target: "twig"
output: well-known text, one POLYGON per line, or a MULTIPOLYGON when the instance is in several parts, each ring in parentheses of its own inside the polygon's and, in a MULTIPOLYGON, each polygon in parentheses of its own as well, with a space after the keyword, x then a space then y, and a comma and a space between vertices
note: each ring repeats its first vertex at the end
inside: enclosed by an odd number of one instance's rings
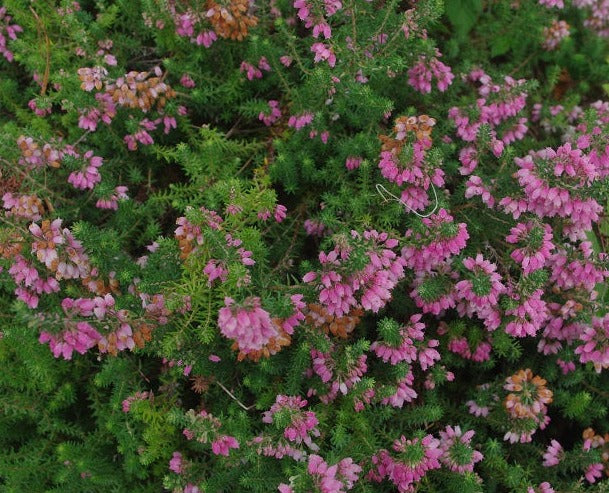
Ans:
POLYGON ((216 382, 233 400, 237 402, 237 404, 245 410, 248 411, 254 407, 254 405, 249 406, 246 406, 236 397, 220 382, 216 380, 216 382))
POLYGON ((50 75, 50 41, 45 27, 40 18, 34 9, 30 5, 30 9, 34 16, 36 20, 38 26, 39 32, 41 31, 45 39, 46 57, 46 64, 42 81, 41 87, 41 91, 40 95, 43 96, 45 93, 47 88, 50 75))

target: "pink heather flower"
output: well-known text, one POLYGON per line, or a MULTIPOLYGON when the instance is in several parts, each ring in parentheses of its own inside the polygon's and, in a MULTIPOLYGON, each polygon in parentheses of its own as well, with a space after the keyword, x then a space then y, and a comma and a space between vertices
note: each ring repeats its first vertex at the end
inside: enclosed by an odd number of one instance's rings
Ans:
POLYGON ((596 463, 589 465, 585 471, 585 476, 586 480, 590 483, 595 483, 597 479, 601 478, 603 473, 604 467, 602 463, 596 463))
POLYGON ((291 396, 277 395, 275 403, 270 410, 263 413, 262 421, 265 423, 273 423, 275 414, 280 414, 282 423, 286 423, 286 417, 289 417, 289 422, 284 429, 284 437, 289 441, 298 444, 304 443, 313 451, 319 450, 319 447, 312 442, 312 437, 317 437, 321 435, 317 428, 318 422, 317 417, 313 411, 300 411, 308 402, 298 396, 291 396))
POLYGON ((452 471, 461 474, 468 472, 473 472, 474 464, 482 460, 483 456, 480 452, 471 448, 470 443, 475 433, 472 429, 463 434, 459 426, 452 427, 447 425, 445 430, 439 432, 440 438, 440 447, 442 454, 439 460, 452 471))
POLYGON ((477 254, 476 259, 469 257, 463 260, 464 267, 470 271, 473 275, 471 279, 460 281, 455 286, 458 297, 467 301, 477 308, 483 308, 489 305, 493 306, 498 304, 498 298, 500 294, 504 293, 506 288, 501 282, 501 277, 496 272, 497 266, 484 259, 481 254, 477 254))
POLYGON ((393 366, 403 361, 411 363, 417 359, 417 349, 414 340, 422 341, 424 336, 423 332, 425 328, 424 324, 420 322, 422 315, 416 314, 410 317, 409 324, 400 329, 401 342, 396 346, 376 341, 370 346, 370 350, 375 352, 376 356, 382 359, 385 363, 390 362, 393 366))
POLYGON ((551 8, 555 7, 559 9, 563 9, 564 7, 564 1, 562 0, 538 0, 540 5, 542 5, 548 8, 551 8))
POLYGON ((96 204, 96 207, 101 209, 118 210, 118 204, 119 200, 128 200, 129 198, 126 192, 128 190, 126 186, 116 186, 114 193, 110 197, 106 198, 99 198, 96 204))
POLYGON ((429 271, 436 266, 445 262, 450 256, 457 255, 466 245, 469 236, 465 223, 454 224, 453 217, 444 209, 440 209, 438 213, 422 219, 422 227, 416 230, 410 229, 406 231, 405 235, 407 246, 402 248, 401 253, 408 267, 418 271, 429 271))
POLYGON ((549 27, 544 27, 543 32, 544 39, 543 44, 544 49, 551 51, 557 49, 563 39, 570 35, 569 24, 563 20, 558 20, 554 19, 549 27))
POLYGON ((48 108, 40 108, 38 107, 35 99, 33 99, 28 102, 28 107, 38 116, 43 117, 51 113, 53 109, 49 106, 48 108))
POLYGON ((291 64, 293 60, 292 57, 285 55, 280 57, 280 61, 285 67, 289 67, 291 64))
POLYGON ((183 87, 188 88, 194 88, 196 84, 195 83, 193 79, 192 79, 189 74, 183 73, 180 79, 180 83, 183 87))
POLYGON ((321 493, 343 493, 348 490, 352 489, 359 476, 362 469, 359 465, 355 464, 351 458, 347 458, 343 459, 337 464, 330 466, 325 462, 323 458, 315 454, 309 456, 307 471, 314 478, 314 482, 321 493))
POLYGON ((240 69, 241 72, 246 72, 247 80, 259 79, 263 77, 261 70, 249 63, 244 61, 241 62, 240 69))
POLYGON ((313 26, 313 31, 312 33, 314 38, 318 38, 320 34, 323 34, 324 38, 327 39, 331 38, 331 26, 326 22, 322 22, 318 23, 313 26))
POLYGON ((485 406, 480 406, 474 400, 470 400, 465 403, 468 408, 468 412, 473 415, 477 417, 487 417, 490 412, 490 408, 485 406))
MULTIPOLYGON (((531 153, 524 158, 515 158, 515 162, 520 169, 515 173, 519 183, 523 190, 526 209, 541 218, 558 216, 565 219, 563 233, 573 241, 578 239, 586 240, 585 232, 590 230, 593 222, 598 222, 602 208, 595 199, 578 196, 579 190, 585 190, 599 175, 594 163, 579 149, 573 149, 568 142, 555 151, 550 148, 531 153), (542 178, 543 170, 549 168, 553 173, 553 177, 542 178)), ((504 205, 503 199, 500 205, 504 205)))
POLYGON ((397 408, 402 408, 405 403, 411 402, 419 396, 413 388, 414 376, 410 369, 409 373, 402 379, 396 383, 396 392, 390 396, 382 399, 381 403, 385 405, 390 405, 397 408))
MULTIPOLYGON (((333 345, 327 354, 314 349, 311 350, 312 367, 312 371, 311 375, 316 374, 320 379, 323 384, 326 384, 327 393, 319 396, 321 402, 326 404, 337 398, 339 392, 344 395, 359 382, 367 370, 367 355, 361 355, 355 360, 341 366, 340 370, 337 370, 337 365, 334 357, 333 345)), ((309 395, 313 395, 316 393, 314 389, 309 389, 309 395)))
POLYGON ((17 39, 17 33, 24 31, 18 24, 11 24, 12 16, 7 15, 6 7, 0 7, 0 54, 3 55, 8 62, 12 62, 14 58, 13 54, 7 47, 7 39, 13 40, 17 39))
POLYGON ((307 235, 312 236, 316 236, 321 237, 326 234, 326 226, 322 223, 318 221, 310 219, 304 220, 303 226, 307 235))
POLYGON ((141 392, 139 391, 134 394, 128 397, 122 401, 122 410, 125 414, 130 411, 131 404, 135 401, 138 401, 148 399, 150 395, 147 391, 141 392))
POLYGON ((43 210, 42 203, 38 197, 31 195, 24 195, 14 196, 11 192, 7 192, 2 196, 3 208, 7 210, 5 214, 8 217, 14 216, 19 217, 33 221, 38 221, 42 218, 41 214, 43 210))
POLYGON ((234 437, 226 435, 220 435, 216 440, 212 441, 212 452, 216 455, 223 455, 228 457, 230 449, 239 449, 239 443, 234 437))
POLYGON ((288 121, 288 126, 299 130, 308 125, 313 121, 314 117, 313 113, 307 112, 298 115, 291 115, 288 121))
POLYGON ((523 267, 523 271, 525 275, 537 270, 544 268, 545 264, 551 257, 551 252, 555 247, 552 241, 553 236, 551 226, 547 224, 538 225, 531 221, 525 224, 519 223, 509 231, 511 234, 506 237, 506 242, 514 244, 524 244, 525 246, 517 249, 512 252, 511 257, 523 267))
POLYGON ((208 30, 210 31, 205 31, 198 34, 195 41, 198 46, 202 45, 206 48, 209 48, 213 43, 213 42, 217 40, 217 34, 212 30, 208 30))
POLYGON ((555 490, 554 490, 549 482, 541 482, 538 489, 536 489, 532 487, 528 487, 527 492, 528 493, 555 493, 555 490))
MULTIPOLYGON (((408 70, 408 83, 416 90, 424 94, 431 92, 432 77, 435 77, 437 81, 437 87, 442 93, 451 85, 454 78, 451 68, 439 61, 435 56, 429 60, 425 56, 421 56, 415 65, 408 70)), ((442 56, 437 51, 437 57, 442 56)))
POLYGON ((294 493, 294 490, 288 485, 284 483, 282 483, 278 485, 278 489, 279 493, 294 493))
POLYGON ((557 251, 551 258, 548 266, 551 268, 551 275, 550 279, 555 285, 561 289, 583 288, 588 291, 593 291, 596 284, 603 282, 609 275, 609 271, 603 268, 593 257, 592 244, 585 240, 578 245, 578 250, 573 249, 569 252, 562 250, 557 251))
POLYGON ((560 368, 561 368, 563 375, 566 375, 576 369, 574 361, 570 361, 566 362, 561 359, 557 359, 557 363, 560 368))
POLYGON ((183 472, 182 461, 182 457, 181 453, 177 452, 173 452, 173 454, 172 458, 169 463, 169 469, 173 472, 177 474, 181 474, 183 472))
POLYGON ((271 216, 271 212, 267 209, 265 209, 257 213, 257 218, 260 220, 264 221, 268 220, 271 216))
POLYGON ((513 308, 506 310, 505 315, 516 318, 512 320, 506 325, 506 333, 516 337, 535 336, 544 324, 549 319, 549 312, 546 303, 540 298, 545 292, 541 289, 534 291, 527 299, 523 299, 518 295, 514 293, 509 294, 514 301, 520 303, 513 308))
POLYGON ((476 362, 481 362, 486 361, 490 358, 490 354, 492 347, 488 342, 482 341, 478 343, 473 353, 471 352, 468 340, 464 337, 457 337, 449 340, 448 347, 449 351, 457 354, 466 359, 469 359, 476 362))
POLYGON ((609 368, 609 314, 601 318, 597 317, 593 317, 591 326, 584 326, 579 336, 582 343, 575 350, 575 354, 578 355, 581 363, 585 363, 592 362, 598 374, 603 369, 609 368))
POLYGON ((259 112, 259 120, 263 121, 266 126, 270 126, 280 118, 282 114, 279 106, 279 102, 275 100, 269 100, 268 104, 270 112, 268 115, 263 112, 259 112))
POLYGON ((266 57, 263 56, 259 59, 258 64, 258 68, 261 70, 267 71, 271 71, 271 68, 266 57))
POLYGON ((345 166, 348 170, 352 170, 358 168, 359 168, 360 165, 362 161, 362 158, 357 156, 350 156, 346 158, 345 166))
POLYGON ((280 204, 276 206, 274 214, 274 217, 277 223, 281 223, 287 216, 287 208, 280 204))
POLYGON ((386 478, 396 485, 399 492, 408 492, 415 491, 416 484, 426 475, 427 471, 437 469, 441 467, 439 459, 443 451, 439 448, 440 442, 431 435, 426 435, 425 437, 408 440, 403 436, 393 444, 393 449, 397 454, 397 458, 392 457, 386 450, 381 450, 372 457, 372 462, 375 467, 367 476, 373 481, 380 482, 386 478))
POLYGON ((260 304, 260 299, 256 297, 251 297, 245 300, 241 306, 235 305, 233 299, 227 297, 225 300, 225 307, 219 310, 218 325, 222 334, 226 337, 235 340, 240 350, 244 352, 255 351, 262 349, 272 338, 277 337, 279 333, 277 328, 272 321, 268 312, 263 309, 260 304))
POLYGON ((475 175, 469 177, 466 183, 466 190, 464 196, 469 199, 475 196, 480 196, 484 204, 488 207, 492 209, 495 204, 495 199, 492 195, 488 187, 485 185, 480 177, 475 175))
POLYGON ((315 55, 314 62, 317 63, 321 61, 327 61, 330 67, 334 67, 336 63, 336 57, 332 48, 333 47, 328 46, 323 43, 315 43, 311 46, 311 50, 315 55))
POLYGON ((560 443, 553 439, 548 447, 546 452, 543 456, 543 466, 547 467, 551 467, 557 465, 561 460, 563 455, 563 449, 560 443))
POLYGON ((45 331, 42 332, 39 338, 39 343, 44 343, 48 342, 53 355, 57 358, 61 356, 67 360, 71 360, 73 351, 83 354, 96 345, 102 336, 87 322, 82 321, 75 324, 70 328, 58 334, 51 334, 45 331))
POLYGON ((103 160, 101 157, 93 155, 93 151, 87 151, 82 158, 88 163, 83 171, 75 171, 70 174, 68 178, 68 182, 78 189, 93 189, 97 184, 101 182, 101 176, 98 170, 103 165, 103 160))
POLYGON ((202 271, 208 277, 207 285, 211 286, 214 280, 218 279, 222 282, 225 282, 228 278, 228 270, 223 262, 219 261, 215 259, 210 259, 202 271))
POLYGON ((444 185, 444 173, 439 167, 433 167, 432 163, 426 161, 427 152, 431 147, 431 140, 425 138, 410 144, 406 144, 398 155, 396 149, 383 151, 380 155, 379 167, 383 176, 388 180, 400 186, 407 184, 413 185, 402 192, 401 199, 415 210, 423 208, 429 203, 426 191, 432 184, 440 187, 444 185), (410 204, 417 201, 425 202, 421 205, 410 204))

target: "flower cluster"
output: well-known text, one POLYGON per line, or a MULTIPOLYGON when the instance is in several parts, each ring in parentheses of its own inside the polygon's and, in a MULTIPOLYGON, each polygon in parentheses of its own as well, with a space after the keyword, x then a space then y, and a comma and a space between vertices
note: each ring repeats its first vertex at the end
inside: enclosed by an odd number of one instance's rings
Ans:
POLYGON ((440 52, 436 50, 436 55, 428 59, 426 56, 421 56, 415 65, 408 70, 408 83, 416 90, 424 94, 431 92, 432 86, 432 79, 435 78, 437 87, 441 92, 446 91, 448 87, 452 84, 454 77, 450 67, 441 62, 438 58, 442 56, 440 52))
POLYGON ((354 308, 360 308, 377 313, 391 298, 391 291, 404 275, 404 260, 393 251, 398 242, 386 233, 381 233, 371 229, 360 234, 352 230, 351 235, 355 246, 350 246, 345 238, 344 245, 338 245, 329 253, 321 252, 318 258, 324 270, 319 274, 313 271, 306 274, 303 278, 304 282, 310 283, 320 278, 316 287, 319 291, 319 301, 326 309, 328 314, 340 317, 347 314, 354 308), (355 271, 348 265, 361 259, 361 252, 367 260, 364 265, 355 271))
POLYGON ((407 186, 401 193, 401 201, 411 210, 419 210, 424 208, 430 203, 427 191, 433 185, 440 187, 444 186, 444 173, 440 167, 438 160, 430 157, 432 144, 431 132, 436 121, 424 115, 418 117, 401 117, 396 119, 394 129, 395 137, 384 135, 379 136, 382 143, 379 165, 383 177, 399 186, 407 186))
POLYGON ((511 257, 522 267, 524 275, 543 268, 548 260, 551 258, 551 252, 555 247, 552 241, 553 236, 551 226, 547 224, 539 225, 530 221, 527 223, 518 223, 515 227, 510 230, 510 234, 506 238, 507 243, 525 245, 511 252, 511 257))
POLYGON ((261 350, 271 339, 277 337, 279 334, 277 327, 272 321, 269 313, 261 307, 260 299, 256 297, 252 297, 247 299, 240 305, 235 304, 234 299, 226 297, 224 301, 225 305, 219 312, 218 317, 218 326, 221 332, 225 337, 235 340, 238 346, 240 351, 245 352, 261 350))
POLYGON ((552 402, 553 393, 545 387, 546 380, 538 376, 533 376, 531 369, 520 370, 515 374, 507 378, 503 389, 510 391, 504 402, 504 407, 514 424, 514 428, 506 433, 504 439, 513 443, 517 441, 524 442, 530 441, 536 427, 543 429, 548 424, 550 419, 547 415, 547 405, 552 402))
POLYGON ((37 168, 41 168, 47 166, 54 168, 58 168, 61 164, 61 160, 63 155, 60 151, 54 148, 48 143, 43 144, 42 149, 40 146, 32 137, 26 137, 22 135, 17 138, 17 144, 21 153, 21 157, 19 160, 19 164, 26 166, 30 169, 37 168))
POLYGON ((546 50, 551 51, 557 49, 563 39, 569 36, 570 32, 569 28, 569 24, 563 20, 558 20, 554 19, 549 27, 545 27, 543 31, 544 38, 543 46, 546 50))
POLYGON ((374 467, 368 474, 369 479, 376 482, 380 482, 387 479, 395 485, 400 493, 414 492, 418 483, 424 478, 428 471, 441 468, 440 459, 442 452, 439 440, 429 434, 420 438, 408 439, 404 436, 394 442, 393 449, 396 453, 395 458, 386 450, 381 450, 371 458, 374 467))
POLYGON ((240 446, 239 442, 233 436, 221 434, 219 430, 222 425, 218 419, 203 409, 198 414, 192 409, 185 414, 189 424, 183 431, 183 435, 189 440, 195 439, 201 443, 211 443, 212 451, 214 455, 220 455, 228 457, 231 449, 238 449, 240 446))
POLYGON ((354 484, 359 478, 359 474, 363 469, 358 465, 349 457, 343 459, 333 466, 329 466, 321 456, 312 453, 309 457, 307 469, 308 474, 313 477, 313 480, 317 488, 323 493, 343 493, 353 488, 354 484))
POLYGON ((18 24, 11 24, 12 16, 8 15, 6 7, 0 7, 0 53, 4 58, 10 62, 12 62, 14 58, 13 52, 8 49, 7 45, 8 39, 13 40, 17 39, 17 34, 24 30, 18 24))
POLYGON ((345 339, 351 334, 360 321, 363 314, 363 310, 358 308, 354 309, 349 313, 341 316, 331 315, 323 305, 317 304, 307 304, 306 321, 307 325, 322 329, 325 334, 329 333, 337 337, 345 339))
POLYGON ((455 286, 456 296, 459 301, 456 308, 462 316, 471 316, 476 313, 480 319, 484 320, 485 324, 489 330, 494 330, 500 323, 497 308, 499 296, 507 290, 501 281, 501 277, 496 271, 498 266, 483 258, 482 254, 477 254, 475 258, 470 257, 463 259, 463 266, 467 271, 466 276, 469 278, 459 281, 455 286))
POLYGON ((6 216, 9 217, 13 216, 32 221, 38 221, 42 218, 42 214, 45 210, 42 201, 37 196, 31 195, 15 195, 10 192, 7 192, 2 196, 3 206, 6 211, 6 216))
POLYGON ((452 471, 462 474, 466 472, 473 472, 474 465, 482 460, 483 456, 481 452, 472 449, 471 445, 471 441, 475 433, 473 430, 462 432, 460 426, 446 426, 445 430, 439 432, 440 438, 440 447, 442 454, 439 460, 452 471))
POLYGON ((370 349, 375 352, 376 356, 382 359, 385 363, 389 362, 392 366, 402 362, 411 363, 417 360, 423 371, 434 365, 436 361, 440 359, 440 355, 435 348, 439 345, 439 341, 434 339, 421 343, 424 339, 424 333, 425 325, 420 322, 422 315, 418 314, 410 317, 409 323, 405 326, 399 328, 399 336, 394 341, 376 341, 371 345, 370 349))
POLYGON ((306 374, 309 378, 316 374, 321 381, 324 394, 320 394, 316 388, 310 388, 308 392, 308 396, 317 395, 322 402, 326 404, 336 399, 339 393, 346 395, 353 386, 359 382, 368 369, 366 362, 367 356, 363 354, 359 355, 350 355, 347 350, 342 356, 331 346, 330 352, 322 352, 313 348, 311 352, 312 368, 308 369, 306 374))
POLYGON ((456 224, 453 217, 444 209, 440 209, 437 214, 433 214, 428 218, 423 218, 421 226, 415 229, 406 230, 405 237, 406 245, 401 249, 402 256, 406 262, 406 266, 418 272, 431 270, 446 262, 449 258, 458 254, 465 248, 469 236, 465 222, 456 224))
POLYGON ((298 445, 302 443, 308 446, 311 450, 316 451, 320 449, 312 441, 312 437, 317 437, 321 434, 317 428, 318 422, 317 418, 314 412, 300 410, 307 405, 307 401, 297 396, 293 396, 276 395, 276 401, 270 409, 263 414, 262 422, 267 423, 273 423, 284 430, 283 436, 289 441, 298 445))

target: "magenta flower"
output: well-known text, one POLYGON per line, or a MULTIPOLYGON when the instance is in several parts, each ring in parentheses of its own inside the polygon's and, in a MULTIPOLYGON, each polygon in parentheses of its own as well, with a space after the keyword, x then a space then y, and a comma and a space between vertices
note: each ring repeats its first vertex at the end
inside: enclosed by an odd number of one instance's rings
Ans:
POLYGON ((477 308, 483 308, 489 305, 493 306, 498 304, 498 297, 505 292, 506 288, 501 282, 501 276, 496 271, 497 266, 484 259, 481 254, 477 254, 476 259, 469 257, 463 260, 463 266, 471 272, 471 278, 467 280, 463 280, 457 283, 455 287, 458 297, 468 302, 473 306, 477 308))
POLYGON ((239 449, 239 443, 234 437, 226 435, 221 435, 212 442, 212 452, 217 455, 229 456, 229 449, 239 449))
POLYGON ((462 474, 466 472, 473 472, 474 464, 481 461, 483 457, 482 453, 472 448, 470 443, 475 433, 472 429, 464 433, 459 426, 452 427, 447 425, 445 430, 439 432, 440 438, 440 448, 443 452, 439 460, 452 471, 462 474))
POLYGON ((285 423, 286 418, 289 418, 289 423, 285 426, 283 435, 289 441, 298 444, 304 443, 313 451, 319 450, 319 447, 312 442, 312 437, 317 437, 321 435, 317 428, 318 422, 317 418, 314 412, 310 411, 300 411, 307 405, 307 401, 297 396, 291 396, 277 395, 275 403, 270 410, 263 413, 262 421, 269 424, 274 422, 274 416, 279 414, 279 422, 285 423))
POLYGON ((317 63, 321 61, 327 61, 330 67, 334 67, 336 63, 336 57, 333 50, 331 46, 326 45, 323 43, 317 42, 319 43, 315 43, 311 46, 311 50, 315 55, 314 62, 317 63))
POLYGON ((547 467, 551 467, 557 465, 561 461, 564 454, 563 449, 560 443, 553 439, 547 449, 543 456, 543 466, 547 467))
POLYGON ((240 350, 246 352, 260 350, 268 343, 271 338, 277 337, 279 333, 277 327, 271 320, 269 313, 261 307, 259 298, 253 297, 246 299, 242 305, 235 305, 234 300, 227 297, 225 300, 225 307, 219 310, 218 325, 222 334, 226 337, 235 340, 240 350))
POLYGON ((438 51, 436 56, 428 60, 425 56, 420 57, 417 63, 408 70, 408 83, 416 90, 424 94, 431 92, 432 77, 437 80, 437 87, 442 93, 451 85, 454 78, 451 68, 439 61, 437 57, 442 56, 438 51))
POLYGON ((173 472, 177 474, 181 474, 183 471, 182 461, 182 457, 181 453, 177 452, 173 452, 173 454, 172 458, 169 463, 169 469, 173 472))

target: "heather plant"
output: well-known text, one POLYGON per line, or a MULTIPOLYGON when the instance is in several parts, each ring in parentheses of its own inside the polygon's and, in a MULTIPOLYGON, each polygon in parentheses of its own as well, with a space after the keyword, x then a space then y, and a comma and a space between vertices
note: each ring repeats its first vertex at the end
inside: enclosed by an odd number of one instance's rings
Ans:
POLYGON ((270 0, 97 0, 36 2, 5 0, 0 8, 0 348, 0 483, 3 491, 280 492, 606 492, 609 482, 609 391, 608 236, 609 123, 608 2, 604 0, 270 0))

